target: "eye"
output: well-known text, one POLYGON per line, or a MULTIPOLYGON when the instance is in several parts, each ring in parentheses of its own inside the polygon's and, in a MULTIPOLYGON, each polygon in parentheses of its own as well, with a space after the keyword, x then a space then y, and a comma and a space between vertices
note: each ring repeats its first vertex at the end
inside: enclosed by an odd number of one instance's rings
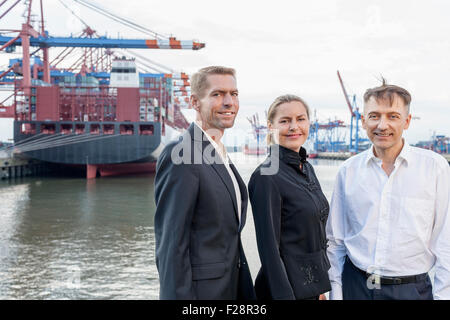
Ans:
POLYGON ((234 92, 233 91, 232 96, 237 97, 238 96, 238 92, 234 92))

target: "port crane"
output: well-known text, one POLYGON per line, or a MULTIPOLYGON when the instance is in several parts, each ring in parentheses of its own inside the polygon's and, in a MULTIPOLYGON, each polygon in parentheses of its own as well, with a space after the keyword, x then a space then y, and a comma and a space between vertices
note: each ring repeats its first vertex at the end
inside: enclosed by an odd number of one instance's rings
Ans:
POLYGON ((349 147, 349 151, 353 153, 358 153, 360 150, 360 144, 369 140, 360 137, 360 128, 361 114, 357 105, 356 100, 356 95, 353 95, 351 103, 348 95, 339 72, 337 70, 337 74, 344 96, 351 115, 350 128, 349 147))
MULTIPOLYGON (((25 4, 26 9, 25 20, 20 29, 1 29, 0 34, 0 51, 11 53, 16 51, 17 47, 22 47, 22 59, 11 59, 7 70, 0 72, 0 85, 10 86, 14 83, 18 84, 26 97, 29 97, 33 79, 40 79, 44 82, 50 84, 52 76, 62 76, 78 70, 81 75, 89 75, 106 80, 109 76, 105 69, 111 68, 111 57, 113 57, 113 49, 159 49, 198 50, 204 48, 206 44, 192 40, 179 40, 174 36, 166 37, 112 13, 90 1, 84 0, 74 0, 78 3, 127 26, 152 36, 152 39, 123 39, 100 36, 81 19, 77 16, 86 27, 79 36, 59 37, 51 37, 45 28, 43 0, 39 0, 40 12, 40 28, 36 31, 31 22, 33 0, 4 0, 0 4, 0 20, 21 2, 25 4), (55 67, 76 48, 84 49, 84 55, 66 70, 59 70, 55 67), (50 63, 48 49, 53 47, 65 49, 50 63), (42 50, 42 59, 32 57, 42 50), (6 36, 5 33, 13 33, 13 36, 6 36), (32 52, 30 48, 38 48, 32 52), (1 11, 6 6, 6 11, 1 11)), ((186 96, 189 92, 189 82, 186 74, 172 72, 165 74, 165 77, 182 80, 174 85, 174 93, 179 104, 186 104, 186 96)), ((4 103, 15 94, 13 94, 0 103, 0 117, 6 117, 10 118, 14 116, 13 106, 8 106, 4 103)), ((149 68, 155 69, 149 59, 141 57, 142 64, 149 68)), ((158 65, 156 70, 161 70, 162 65, 158 65)))

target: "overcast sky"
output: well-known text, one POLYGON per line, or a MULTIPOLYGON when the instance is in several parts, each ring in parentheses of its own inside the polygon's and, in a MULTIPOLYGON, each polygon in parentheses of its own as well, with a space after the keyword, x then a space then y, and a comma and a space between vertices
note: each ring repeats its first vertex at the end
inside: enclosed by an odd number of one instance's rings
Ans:
MULTIPOLYGON (((339 118, 349 124, 350 116, 335 71, 340 70, 349 94, 356 94, 358 103, 362 108, 362 95, 367 88, 377 86, 381 74, 391 83, 406 87, 412 94, 411 113, 421 119, 413 121, 405 136, 410 143, 429 139, 433 132, 450 136, 449 118, 450 114, 450 18, 450 2, 444 0, 424 1, 399 0, 393 1, 322 0, 318 1, 287 0, 269 1, 209 1, 203 0, 181 1, 95 0, 96 4, 161 34, 175 36, 181 40, 195 39, 206 43, 206 48, 198 51, 178 50, 140 50, 138 53, 173 69, 190 73, 208 65, 224 65, 236 68, 240 95, 240 111, 236 124, 236 132, 250 128, 246 117, 258 111, 261 119, 272 101, 280 94, 293 93, 304 98, 322 121, 339 118)), ((99 34, 111 37, 151 38, 103 17, 70 0, 44 0, 47 31, 54 36, 65 36, 79 33, 83 26, 60 2, 65 3, 99 34)), ((0 28, 20 27, 24 6, 20 5, 0 21, 0 28)), ((12 138, 12 130, 3 119, 0 123, 0 139, 12 138)), ((6 56, 3 52, 0 56, 2 67, 7 63, 6 56)))

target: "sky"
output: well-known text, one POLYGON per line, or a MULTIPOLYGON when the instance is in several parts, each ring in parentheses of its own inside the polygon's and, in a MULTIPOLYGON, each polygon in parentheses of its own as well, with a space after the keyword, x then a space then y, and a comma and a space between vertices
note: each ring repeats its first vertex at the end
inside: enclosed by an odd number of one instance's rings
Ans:
MULTIPOLYGON (((207 65, 225 65, 236 69, 240 100, 240 110, 230 139, 234 140, 250 130, 250 125, 246 118, 257 112, 264 121, 264 112, 277 96, 287 93, 297 94, 305 100, 321 122, 338 119, 350 123, 350 114, 336 74, 339 69, 348 93, 356 96, 357 105, 362 109, 362 97, 366 89, 378 86, 382 75, 390 83, 405 87, 412 95, 411 112, 416 118, 404 135, 409 143, 415 143, 421 140, 429 140, 434 133, 450 136, 450 37, 449 2, 444 0, 399 0, 393 1, 375 0, 361 1, 355 0, 287 1, 248 0, 206 1, 202 0, 182 1, 95 0, 91 2, 160 34, 174 36, 181 40, 198 40, 206 44, 205 48, 197 51, 181 50, 140 50, 136 52, 172 69, 190 74, 207 65)), ((101 36, 130 38, 152 38, 106 18, 73 1, 65 0, 43 0, 46 28, 52 36, 66 36, 79 33, 84 25, 61 4, 63 2, 101 36)), ((19 5, 0 21, 0 29, 21 27, 24 5, 19 5)), ((0 119, 0 141, 12 138, 11 120, 0 119)), ((0 53, 0 69, 4 70, 10 56, 0 53)), ((58 51, 52 50, 49 57, 55 57, 58 51)))

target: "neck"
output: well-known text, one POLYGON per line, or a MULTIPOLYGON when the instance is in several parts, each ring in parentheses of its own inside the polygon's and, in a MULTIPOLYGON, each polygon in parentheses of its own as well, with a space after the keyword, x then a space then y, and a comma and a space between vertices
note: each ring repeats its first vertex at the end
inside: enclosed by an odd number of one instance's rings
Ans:
POLYGON ((198 119, 197 118, 196 123, 203 131, 207 133, 210 138, 219 145, 221 145, 221 139, 224 133, 224 131, 223 129, 213 128, 209 127, 206 123, 198 119))
POLYGON ((294 152, 299 153, 301 148, 301 146, 297 148, 293 148, 285 146, 280 144, 280 146, 281 146, 294 152))
POLYGON ((374 146, 374 152, 375 156, 382 160, 384 162, 395 162, 396 159, 400 153, 402 149, 404 144, 404 140, 402 139, 399 143, 387 149, 381 149, 374 146))
POLYGON ((382 160, 382 166, 383 170, 387 173, 388 177, 392 171, 394 168, 394 164, 396 159, 400 153, 402 149, 404 144, 404 140, 402 139, 398 144, 391 147, 392 148, 385 149, 381 149, 374 146, 374 153, 376 157, 382 160))

